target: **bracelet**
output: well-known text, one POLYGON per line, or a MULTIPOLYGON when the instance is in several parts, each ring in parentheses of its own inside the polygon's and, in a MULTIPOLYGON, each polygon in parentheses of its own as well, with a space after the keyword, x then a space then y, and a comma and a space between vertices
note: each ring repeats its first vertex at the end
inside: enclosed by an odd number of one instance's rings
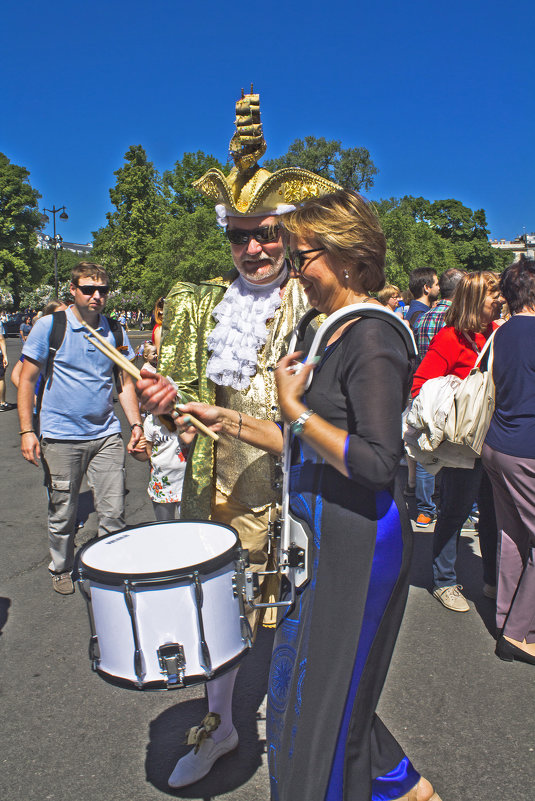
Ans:
POLYGON ((240 438, 241 431, 242 427, 242 416, 241 412, 238 412, 239 418, 238 433, 237 431, 236 439, 239 440, 240 438))
POLYGON ((290 423, 290 429, 293 434, 298 436, 302 433, 304 426, 306 422, 311 416, 315 414, 314 410, 307 409, 295 420, 290 423))
POLYGON ((130 429, 132 432, 135 427, 141 427, 139 428, 143 429, 143 425, 141 423, 137 422, 133 424, 132 424, 130 428, 130 429))
POLYGON ((34 429, 25 429, 27 430, 23 430, 19 431, 19 435, 23 435, 29 433, 35 433, 34 429))

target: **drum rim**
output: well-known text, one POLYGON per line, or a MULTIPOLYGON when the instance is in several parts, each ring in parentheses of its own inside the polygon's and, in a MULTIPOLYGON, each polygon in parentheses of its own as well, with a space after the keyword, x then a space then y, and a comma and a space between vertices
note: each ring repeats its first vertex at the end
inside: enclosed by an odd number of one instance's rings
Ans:
POLYGON ((194 573, 205 575, 214 572, 239 558, 241 554, 241 546, 237 531, 232 527, 223 523, 194 519, 182 519, 173 521, 154 521, 144 524, 130 525, 119 531, 89 541, 80 548, 75 557, 74 576, 75 580, 79 581, 87 579, 97 581, 106 585, 121 586, 126 579, 134 585, 138 583, 148 585, 162 583, 157 580, 162 578, 168 583, 174 579, 178 581, 185 580, 194 573), (83 554, 93 546, 119 534, 141 528, 166 525, 175 523, 199 523, 229 530, 235 537, 235 542, 228 549, 206 561, 180 568, 175 568, 165 571, 146 573, 130 573, 105 570, 89 566, 83 562, 83 554))

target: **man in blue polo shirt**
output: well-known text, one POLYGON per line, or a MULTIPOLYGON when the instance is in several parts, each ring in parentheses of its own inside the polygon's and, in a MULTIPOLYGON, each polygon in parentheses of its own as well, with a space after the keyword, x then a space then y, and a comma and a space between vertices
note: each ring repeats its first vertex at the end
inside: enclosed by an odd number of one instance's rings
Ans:
MULTIPOLYGON (((65 336, 57 351, 42 397, 39 440, 33 428, 33 412, 35 388, 39 375, 45 372, 49 351, 49 341, 53 323, 53 314, 37 321, 23 347, 24 361, 19 383, 18 402, 22 453, 25 459, 37 466, 42 458, 49 498, 48 513, 49 544, 51 556, 50 569, 55 592, 65 595, 75 592, 71 576, 74 557, 74 542, 77 504, 81 482, 85 474, 92 490, 99 523, 98 536, 124 529, 124 449, 119 421, 113 410, 114 364, 85 338, 87 322, 115 346, 115 340, 106 317, 101 315, 109 288, 108 275, 99 265, 83 262, 72 270, 70 290, 75 303, 67 309, 65 336)), ((133 432, 127 447, 129 452, 135 449, 142 432, 140 413, 133 383, 128 375, 121 370, 118 397, 133 432)), ((124 333, 124 353, 130 359, 135 355, 124 333)))

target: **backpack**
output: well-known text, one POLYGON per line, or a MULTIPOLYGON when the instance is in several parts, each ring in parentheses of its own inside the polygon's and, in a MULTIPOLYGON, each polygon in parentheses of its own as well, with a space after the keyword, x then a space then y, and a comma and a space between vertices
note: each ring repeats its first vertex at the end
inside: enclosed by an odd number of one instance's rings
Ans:
POLYGON ((492 375, 494 331, 487 341, 470 373, 463 379, 453 375, 441 376, 426 381, 405 416, 403 434, 408 453, 431 472, 438 472, 441 466, 472 467, 475 459, 481 455, 482 447, 494 410, 495 390, 492 375))
MULTIPOLYGON (((42 373, 36 400, 34 418, 34 429, 38 435, 39 430, 39 419, 43 396, 46 383, 52 374, 54 361, 57 352, 61 346, 65 336, 67 321, 66 311, 62 310, 52 313, 53 322, 49 337, 49 350, 43 374, 42 373)), ((118 350, 124 349, 124 345, 123 328, 117 320, 106 316, 110 329, 113 334, 115 341, 115 345, 118 350)), ((119 368, 114 364, 113 369, 113 373, 117 389, 119 392, 119 368)))

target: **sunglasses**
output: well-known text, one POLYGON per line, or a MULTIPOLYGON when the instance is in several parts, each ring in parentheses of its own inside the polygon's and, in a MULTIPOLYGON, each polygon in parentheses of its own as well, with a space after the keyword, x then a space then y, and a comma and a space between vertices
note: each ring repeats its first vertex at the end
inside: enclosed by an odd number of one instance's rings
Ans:
POLYGON ((252 237, 260 244, 273 243, 279 238, 280 228, 279 224, 270 226, 264 226, 250 230, 239 229, 235 228, 231 229, 227 228, 225 232, 228 239, 234 245, 247 245, 252 237))
POLYGON ((325 248, 317 248, 315 249, 288 251, 288 258, 292 269, 298 276, 302 273, 305 262, 308 261, 307 254, 315 253, 325 251, 325 248))
POLYGON ((84 286, 77 285, 77 289, 78 289, 86 296, 92 296, 97 290, 101 296, 108 294, 109 290, 109 285, 82 285, 84 286))

